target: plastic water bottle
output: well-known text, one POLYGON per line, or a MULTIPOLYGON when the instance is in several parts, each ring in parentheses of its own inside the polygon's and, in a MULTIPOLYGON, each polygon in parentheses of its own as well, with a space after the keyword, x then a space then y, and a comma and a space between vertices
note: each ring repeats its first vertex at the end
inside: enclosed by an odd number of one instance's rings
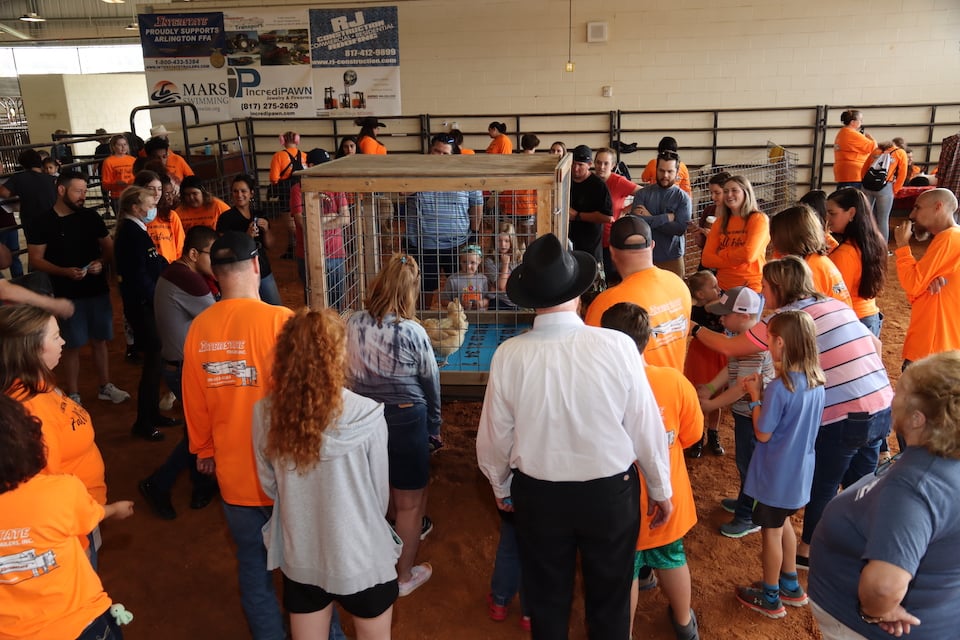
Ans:
POLYGON ((204 140, 205 144, 203 149, 204 153, 204 155, 208 155, 208 156, 213 154, 213 148, 211 143, 210 145, 208 138, 204 138, 204 140))

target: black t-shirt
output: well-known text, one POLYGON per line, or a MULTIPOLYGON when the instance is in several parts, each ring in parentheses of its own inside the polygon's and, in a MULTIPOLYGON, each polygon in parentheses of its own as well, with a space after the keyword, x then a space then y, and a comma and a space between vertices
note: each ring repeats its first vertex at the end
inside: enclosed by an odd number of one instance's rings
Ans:
MULTIPOLYGON (((592 173, 583 182, 577 183, 571 180, 570 197, 570 207, 579 212, 599 212, 608 215, 612 215, 612 199, 608 188, 602 179, 592 173)), ((601 241, 603 224, 572 220, 569 224, 569 238, 573 243, 574 249, 588 252, 595 256, 599 262, 602 258, 602 252, 601 241)))
MULTIPOLYGON (((61 217, 52 208, 38 216, 31 226, 27 238, 28 244, 39 245, 46 245, 43 258, 57 266, 83 268, 91 262, 103 258, 99 241, 109 235, 107 228, 102 219, 96 212, 90 209, 84 209, 61 217)), ((97 296, 109 292, 105 270, 97 274, 89 274, 79 281, 55 275, 50 276, 56 296, 76 299, 97 296)))
POLYGON ((45 173, 28 170, 12 175, 4 185, 12 194, 18 196, 20 200, 20 219, 26 233, 34 219, 40 214, 52 209, 57 199, 57 194, 55 178, 45 173))
MULTIPOLYGON (((220 215, 217 221, 216 231, 221 234, 227 231, 237 231, 243 233, 247 232, 252 221, 235 208, 231 208, 220 215)), ((258 250, 258 257, 261 273, 261 278, 268 277, 271 273, 271 269, 266 250, 259 235, 254 239, 258 250)), ((251 209, 251 215, 254 217, 263 217, 261 212, 251 209)))
POLYGON ((168 265, 167 260, 157 252, 154 243, 146 230, 140 227, 136 221, 124 217, 118 224, 116 232, 114 253, 121 297, 125 306, 145 306, 152 307, 156 285, 161 273, 168 265))

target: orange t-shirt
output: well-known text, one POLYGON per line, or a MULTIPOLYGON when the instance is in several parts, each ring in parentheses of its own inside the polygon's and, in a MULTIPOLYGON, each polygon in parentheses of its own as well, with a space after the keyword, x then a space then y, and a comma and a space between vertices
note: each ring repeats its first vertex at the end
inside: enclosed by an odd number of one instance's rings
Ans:
POLYGON ((834 298, 852 307, 852 300, 843 276, 835 264, 829 257, 818 254, 811 254, 804 259, 811 270, 815 290, 826 296, 834 298))
POLYGON ((461 156, 462 155, 475 155, 475 151, 464 147, 460 147, 461 156))
POLYGON ((876 298, 863 298, 858 295, 862 271, 862 263, 861 250, 851 242, 846 241, 835 247, 829 255, 830 260, 836 265, 846 285, 851 301, 851 306, 859 319, 879 313, 876 298))
POLYGON ((192 169, 183 157, 170 150, 167 159, 165 167, 169 176, 175 183, 179 184, 185 177, 195 175, 192 169))
POLYGON ((190 450, 201 458, 214 458, 222 497, 229 504, 243 506, 268 506, 273 501, 264 493, 259 483, 252 442, 253 405, 268 394, 276 337, 293 312, 286 307, 270 305, 257 299, 242 298, 223 300, 209 307, 193 320, 185 340, 182 379, 184 413, 188 427, 190 450))
POLYGON ((906 360, 915 361, 932 354, 960 348, 960 324, 957 320, 957 311, 960 307, 960 227, 954 226, 935 235, 930 243, 924 256, 918 261, 914 259, 908 246, 898 248, 895 252, 898 277, 911 306, 911 317, 904 341, 902 357, 906 360), (937 294, 931 294, 928 289, 931 282, 938 277, 946 278, 947 283, 937 294))
POLYGON ((498 197, 501 214, 507 215, 527 217, 536 215, 537 211, 537 190, 510 190, 500 192, 498 197))
POLYGON ((27 399, 22 391, 15 392, 11 397, 21 402, 29 413, 41 421, 43 438, 47 451, 47 464, 43 471, 50 474, 70 474, 78 477, 97 503, 107 504, 107 489, 105 481, 105 465, 100 451, 95 443, 95 433, 90 415, 85 408, 71 399, 57 387, 27 399))
POLYGON ((104 516, 104 509, 93 500, 80 481, 73 476, 39 474, 10 491, 0 494, 0 557, 0 565, 4 569, 0 583, 0 640, 49 640, 53 638, 76 639, 90 623, 109 608, 112 603, 80 545, 79 538, 95 529, 104 516))
POLYGON ((877 146, 876 141, 866 137, 858 131, 845 126, 836 134, 834 146, 834 164, 833 169, 836 183, 849 182, 860 182, 862 177, 861 168, 866 159, 877 146))
POLYGON ((502 134, 492 139, 486 150, 486 154, 512 154, 513 150, 512 142, 508 136, 504 134, 502 134))
POLYGON ((387 148, 376 139, 370 136, 363 136, 358 143, 358 149, 359 153, 371 155, 387 155, 387 148))
POLYGON ((652 267, 627 276, 621 283, 600 293, 588 308, 585 320, 586 324, 597 327, 601 326, 602 315, 607 309, 620 302, 632 302, 644 308, 649 314, 652 334, 643 354, 645 362, 650 365, 673 368, 682 373, 684 365, 692 304, 689 289, 680 277, 668 270, 652 267))
POLYGON ((231 207, 217 197, 213 197, 210 203, 197 208, 189 208, 182 205, 177 211, 183 230, 184 234, 195 226, 204 225, 216 229, 217 220, 222 213, 230 209, 231 207))
POLYGON ((673 512, 664 526, 650 530, 647 513, 647 494, 646 483, 641 473, 641 523, 637 546, 638 550, 652 549, 672 543, 682 538, 696 523, 697 519, 695 502, 682 450, 702 440, 704 420, 695 388, 681 373, 670 367, 645 366, 645 371, 660 411, 661 418, 668 435, 668 446, 670 462, 673 512))
POLYGON ((701 257, 701 261, 704 267, 718 270, 716 275, 720 288, 724 290, 737 286, 746 286, 759 293, 761 289, 762 270, 766 261, 765 256, 770 237, 768 216, 761 212, 755 212, 745 219, 735 215, 728 219, 726 231, 722 231, 720 220, 711 225, 701 257))
MULTIPOLYGON (((689 171, 686 165, 681 161, 679 165, 676 182, 676 185, 688 194, 692 196, 692 190, 689 175, 689 171)), ((656 169, 657 159, 653 158, 647 164, 641 176, 641 182, 648 184, 652 184, 656 182, 656 169)))
POLYGON ((119 198, 123 191, 126 187, 133 184, 134 175, 133 168, 135 158, 129 155, 121 156, 111 155, 103 160, 101 171, 101 184, 110 191, 109 193, 112 198, 119 198), (126 186, 114 186, 121 182, 125 183, 126 186))
POLYGON ((158 217, 146 225, 148 233, 156 246, 157 252, 161 255, 170 263, 174 262, 181 256, 185 238, 185 232, 179 216, 176 210, 171 210, 169 220, 165 221, 158 217))

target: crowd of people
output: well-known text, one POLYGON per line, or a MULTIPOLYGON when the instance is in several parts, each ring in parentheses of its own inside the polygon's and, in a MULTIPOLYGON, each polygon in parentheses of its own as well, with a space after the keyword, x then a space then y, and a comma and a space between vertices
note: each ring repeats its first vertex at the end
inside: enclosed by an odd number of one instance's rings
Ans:
MULTIPOLYGON (((100 214, 84 207, 87 181, 73 170, 48 181, 33 151, 20 156, 24 171, 6 190, 21 195, 30 269, 48 277, 51 297, 0 280, 0 339, 0 520, 6 559, 17 555, 19 568, 0 587, 0 628, 11 637, 122 637, 121 619, 97 577, 100 520, 132 514, 130 502, 107 503, 105 468, 79 388, 80 351, 90 343, 99 400, 122 404, 132 396, 112 383, 106 351, 115 326, 108 273, 115 269, 123 319, 142 367, 132 436, 158 442, 178 420, 161 413, 161 385, 183 402, 184 434, 168 458, 138 485, 149 508, 159 518, 176 519, 169 492, 184 469, 192 476, 191 508, 204 508, 219 494, 236 557, 241 603, 253 638, 344 637, 335 603, 352 615, 358 639, 389 638, 394 603, 430 581, 433 567, 418 558, 419 544, 435 526, 427 513, 431 454, 444 446, 437 357, 426 331, 415 319, 433 292, 468 309, 534 310, 533 329, 500 345, 492 359, 475 445, 479 468, 491 485, 501 526, 487 603, 489 618, 500 622, 519 593, 522 625, 535 638, 566 638, 579 554, 589 638, 630 637, 639 592, 660 587, 678 640, 701 637, 683 539, 698 520, 686 459, 726 453, 720 431, 724 409, 731 412, 739 483, 717 507, 733 514, 717 533, 736 540, 761 531, 760 580, 730 595, 759 615, 783 619, 788 607, 812 606, 824 638, 878 638, 911 631, 919 637, 948 637, 952 618, 944 597, 960 584, 960 567, 949 554, 960 533, 952 498, 960 486, 960 333, 952 319, 960 305, 960 232, 957 197, 947 188, 927 189, 893 232, 895 268, 911 309, 896 395, 880 356, 883 316, 876 300, 888 276, 885 201, 907 173, 906 151, 871 147, 858 111, 848 111, 838 140, 837 191, 809 196, 771 217, 761 211, 749 179, 716 171, 709 181, 712 204, 697 221, 676 139, 663 138, 639 185, 614 171, 615 151, 573 147, 567 246, 554 233, 532 239, 530 193, 419 192, 406 195, 404 243, 367 285, 362 307, 343 320, 338 308, 292 311, 283 305, 268 255, 282 234, 257 205, 258 184, 247 175, 234 178, 228 205, 172 157, 164 128, 155 128, 141 159, 132 157, 125 136, 111 138, 101 174, 119 222, 112 234, 100 214), (700 268, 686 274, 687 238, 702 245, 700 268), (864 182, 879 162, 889 178, 876 191, 864 182), (897 462, 882 461, 892 429, 898 438, 897 462), (803 508, 803 529, 798 537, 790 518, 803 508), (930 241, 916 259, 911 241, 930 241), (271 573, 283 573, 279 600, 271 573), (809 597, 797 571, 809 571, 809 597), (593 296, 599 274, 608 288, 593 296), (883 517, 892 504, 904 518, 883 517)), ((304 204, 295 171, 331 160, 324 150, 301 151, 297 132, 283 133, 269 173, 298 223, 304 204)), ((343 228, 352 216, 348 194, 322 194, 327 270, 343 269, 343 228)), ((385 154, 377 118, 362 118, 358 137, 345 136, 335 155, 385 154)), ((433 136, 429 153, 440 156, 466 152, 454 133, 433 136)), ((505 123, 491 122, 489 154, 513 153, 505 123)), ((533 153, 541 141, 526 133, 519 147, 533 153)), ((303 261, 303 224, 296 224, 297 256, 303 261)), ((560 141, 549 152, 568 153, 560 141)))

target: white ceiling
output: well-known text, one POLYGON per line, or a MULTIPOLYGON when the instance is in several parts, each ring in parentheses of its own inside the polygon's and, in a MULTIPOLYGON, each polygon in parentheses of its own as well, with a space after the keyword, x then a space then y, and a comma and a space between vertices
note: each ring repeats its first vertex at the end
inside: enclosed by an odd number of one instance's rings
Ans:
POLYGON ((107 42, 139 41, 139 32, 124 30, 126 26, 135 21, 138 4, 146 4, 132 0, 119 4, 109 4, 100 0, 0 0, 0 45, 10 46, 44 44, 62 44, 94 39, 107 42), (34 23, 21 21, 19 16, 34 12, 45 18, 45 22, 34 23))

